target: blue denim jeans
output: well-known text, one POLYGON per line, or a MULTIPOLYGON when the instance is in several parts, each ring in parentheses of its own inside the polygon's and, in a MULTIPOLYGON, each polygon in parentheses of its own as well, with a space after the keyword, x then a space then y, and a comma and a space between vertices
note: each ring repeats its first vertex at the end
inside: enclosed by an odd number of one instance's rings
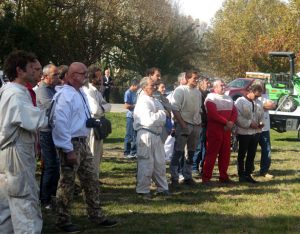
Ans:
POLYGON ((42 173, 40 185, 40 199, 42 204, 49 204, 51 200, 51 196, 55 196, 56 194, 57 187, 60 174, 59 169, 60 171, 60 167, 59 158, 57 154, 55 146, 53 142, 52 135, 51 131, 47 132, 40 132, 40 144, 43 164, 42 171, 42 173))
POLYGON ((259 144, 261 147, 261 151, 260 170, 260 174, 264 175, 265 174, 267 173, 270 167, 271 163, 271 150, 270 135, 270 131, 263 131, 260 136, 259 140, 259 144))
POLYGON ((204 157, 205 157, 206 147, 206 128, 201 128, 200 135, 200 136, 197 141, 196 149, 193 158, 193 165, 192 170, 195 171, 199 171, 199 166, 202 165, 203 165, 204 157))
POLYGON ((124 141, 124 155, 135 155, 137 150, 136 147, 136 136, 137 134, 133 127, 133 118, 127 117, 126 120, 126 133, 124 141))

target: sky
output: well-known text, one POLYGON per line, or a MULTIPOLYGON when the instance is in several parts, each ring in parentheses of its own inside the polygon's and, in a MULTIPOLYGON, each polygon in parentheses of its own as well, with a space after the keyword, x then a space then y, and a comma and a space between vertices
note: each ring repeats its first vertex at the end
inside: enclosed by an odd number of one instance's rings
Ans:
MULTIPOLYGON (((181 13, 192 16, 195 20, 197 18, 201 21, 203 21, 209 24, 211 19, 212 19, 217 11, 222 7, 222 2, 223 4, 224 0, 180 0, 178 1, 180 5, 181 13)), ((288 0, 281 0, 284 2, 288 2, 288 0)))
POLYGON ((197 18, 201 21, 203 21, 209 24, 211 19, 212 18, 213 18, 215 14, 222 6, 222 4, 224 0, 180 0, 179 2, 182 14, 189 15, 196 19, 197 18))

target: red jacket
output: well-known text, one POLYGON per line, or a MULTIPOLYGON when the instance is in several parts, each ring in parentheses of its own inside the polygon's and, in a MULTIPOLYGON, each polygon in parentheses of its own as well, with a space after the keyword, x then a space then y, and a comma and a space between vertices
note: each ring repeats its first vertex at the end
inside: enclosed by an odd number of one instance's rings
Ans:
POLYGON ((205 100, 205 105, 207 113, 207 116, 208 128, 212 127, 216 129, 224 129, 225 125, 226 125, 227 121, 231 121, 235 123, 237 119, 237 110, 231 97, 230 97, 226 95, 221 95, 214 93, 209 93, 206 99, 205 100))

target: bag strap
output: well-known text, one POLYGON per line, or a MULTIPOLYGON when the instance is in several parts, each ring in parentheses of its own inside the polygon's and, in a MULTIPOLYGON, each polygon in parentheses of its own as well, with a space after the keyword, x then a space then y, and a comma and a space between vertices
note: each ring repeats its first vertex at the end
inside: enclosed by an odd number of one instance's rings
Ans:
POLYGON ((91 118, 91 114, 88 106, 83 95, 79 89, 78 93, 79 92, 84 103, 85 114, 87 118, 87 119, 91 118))

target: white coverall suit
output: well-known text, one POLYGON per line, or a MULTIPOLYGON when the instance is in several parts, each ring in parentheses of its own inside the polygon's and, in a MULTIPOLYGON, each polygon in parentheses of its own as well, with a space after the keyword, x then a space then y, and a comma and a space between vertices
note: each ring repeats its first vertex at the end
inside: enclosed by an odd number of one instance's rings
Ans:
POLYGON ((38 128, 47 127, 48 120, 45 116, 45 112, 33 106, 30 95, 25 86, 14 83, 9 83, 1 88, 0 93, 0 151, 0 233, 41 233, 42 227, 42 219, 38 195, 38 188, 35 177, 36 164, 35 155, 35 134, 38 128))
MULTIPOLYGON (((83 85, 83 89, 87 97, 92 117, 95 118, 99 118, 103 116, 104 116, 104 112, 109 112, 111 109, 111 104, 107 103, 104 99, 99 91, 90 83, 89 82, 88 87, 84 86, 83 85)), ((88 138, 88 143, 90 147, 92 153, 94 157, 95 165, 95 169, 98 179, 99 177, 100 170, 99 168, 100 164, 103 154, 103 139, 98 141, 95 137, 94 131, 92 128, 88 138)))
POLYGON ((152 97, 142 94, 139 98, 135 107, 134 114, 134 128, 137 132, 137 154, 138 164, 137 183, 136 192, 143 194, 150 193, 151 177, 157 186, 157 192, 168 191, 168 185, 166 177, 166 173, 165 154, 163 144, 160 136, 162 132, 162 128, 165 126, 166 118, 166 114, 162 105, 160 102, 152 97))

